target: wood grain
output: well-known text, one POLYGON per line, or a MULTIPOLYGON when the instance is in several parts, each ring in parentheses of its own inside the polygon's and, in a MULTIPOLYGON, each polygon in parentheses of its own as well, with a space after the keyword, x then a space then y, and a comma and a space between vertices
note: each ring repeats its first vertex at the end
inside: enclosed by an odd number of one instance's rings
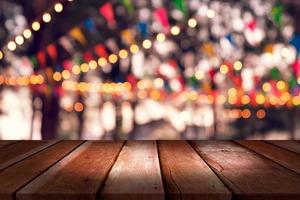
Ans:
POLYGON ((0 174, 0 200, 13 200, 13 194, 19 189, 23 186, 46 170, 52 165, 82 143, 81 141, 63 141, 50 147, 12 166, 1 171, 0 174))
POLYGON ((0 170, 2 170, 24 159, 25 158, 30 156, 54 144, 58 142, 59 141, 23 141, 14 144, 8 145, 0 149, 0 170))
POLYGON ((205 161, 209 164, 222 180, 230 189, 233 193, 233 199, 253 200, 255 199, 266 200, 272 199, 281 200, 300 199, 300 176, 293 172, 241 146, 232 142, 210 141, 193 141, 192 144, 205 161))
POLYGON ((279 141, 277 140, 278 141, 273 140, 269 140, 264 142, 270 143, 272 144, 288 150, 296 153, 300 154, 300 145, 299 141, 294 141, 290 140, 286 141, 287 140, 282 141, 284 140, 279 141))
POLYGON ((100 199, 107 200, 120 200, 118 199, 127 200, 164 200, 164 192, 160 169, 157 148, 156 141, 128 141, 124 146, 116 162, 110 172, 104 186, 102 190, 100 199))
POLYGON ((71 153, 40 176, 27 185, 16 194, 17 200, 58 200, 83 200, 96 199, 96 194, 103 183, 107 175, 119 153, 124 142, 107 142, 86 142, 71 153))
POLYGON ((296 153, 283 149, 280 147, 261 141, 257 141, 253 140, 254 141, 238 141, 236 142, 250 149, 255 152, 268 158, 275 162, 276 162, 291 170, 295 171, 295 172, 300 174, 300 155, 296 153))
POLYGON ((192 148, 186 141, 160 141, 158 143, 162 172, 164 180, 165 188, 167 195, 167 199, 178 199, 183 200, 187 199, 191 200, 195 199, 196 200, 200 199, 211 200, 224 200, 231 199, 231 193, 223 184, 214 173, 207 165, 192 148))

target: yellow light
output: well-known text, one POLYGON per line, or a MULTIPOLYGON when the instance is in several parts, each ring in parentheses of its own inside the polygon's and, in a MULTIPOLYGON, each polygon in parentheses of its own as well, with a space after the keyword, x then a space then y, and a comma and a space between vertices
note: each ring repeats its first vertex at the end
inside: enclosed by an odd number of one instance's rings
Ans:
POLYGON ((150 49, 152 45, 152 42, 151 41, 147 39, 148 40, 144 40, 142 45, 144 45, 142 46, 146 49, 150 49))
POLYGON ((96 69, 97 67, 97 62, 95 60, 91 60, 88 65, 89 65, 89 68, 92 69, 96 69))
POLYGON ((196 19, 192 18, 190 20, 189 18, 188 25, 189 27, 193 28, 197 26, 197 22, 196 19))
POLYGON ((227 74, 229 70, 227 65, 224 64, 220 66, 220 72, 223 74, 227 74))
POLYGON ((23 36, 27 39, 28 39, 32 36, 32 32, 28 29, 26 29, 25 31, 24 29, 23 36))
POLYGON ((139 51, 139 47, 135 44, 134 44, 130 46, 130 49, 131 53, 135 54, 139 51))
POLYGON ((171 34, 174 35, 179 35, 180 33, 180 28, 177 26, 173 26, 171 29, 171 34))
POLYGON ((278 90, 282 90, 285 89, 285 82, 283 81, 278 81, 276 85, 276 86, 278 90))
POLYGON ((293 96, 292 102, 294 106, 299 106, 300 104, 300 96, 295 96, 294 98, 293 96))
POLYGON ((63 70, 62 75, 63 78, 65 79, 69 79, 70 77, 70 72, 67 70, 63 70))
POLYGON ((237 90, 234 88, 230 88, 228 91, 228 96, 231 97, 235 97, 237 94, 237 90))
POLYGON ((15 38, 15 42, 19 45, 22 45, 24 42, 24 38, 20 35, 15 38))
POLYGON ((233 66, 235 70, 239 71, 240 70, 242 69, 243 65, 240 61, 236 61, 233 66))
POLYGON ((233 105, 237 103, 237 97, 235 96, 229 96, 228 101, 229 104, 233 105))
POLYGON ((63 78, 62 77, 60 72, 55 72, 53 75, 53 80, 58 81, 59 81, 63 78))
POLYGON ((123 49, 119 51, 119 57, 122 59, 124 59, 128 57, 128 52, 124 49, 123 49))
POLYGON ((278 102, 278 98, 276 96, 272 95, 269 100, 271 105, 273 105, 273 106, 277 104, 278 102))
POLYGON ((56 3, 54 7, 54 10, 58 13, 62 12, 63 10, 63 5, 60 3, 56 3))
POLYGON ((210 9, 208 10, 207 11, 207 17, 211 19, 215 17, 215 11, 210 9))
POLYGON ((72 68, 72 72, 77 75, 80 74, 81 69, 80 68, 78 65, 74 65, 72 68))
POLYGON ((265 110, 261 109, 259 109, 256 114, 256 115, 258 119, 262 119, 265 118, 266 114, 265 110))
POLYGON ((300 86, 300 75, 297 79, 297 82, 300 86))
POLYGON ((34 31, 38 31, 40 28, 40 23, 36 21, 37 22, 33 22, 32 24, 32 28, 34 31))
POLYGON ((204 78, 204 74, 203 71, 199 71, 201 70, 197 71, 196 70, 195 76, 197 80, 202 80, 204 78))
POLYGON ((265 103, 265 98, 262 94, 258 94, 255 99, 257 104, 261 104, 260 105, 265 103))
POLYGON ((250 97, 247 95, 243 95, 241 98, 241 103, 245 105, 250 103, 250 97))
POLYGON ((44 81, 44 77, 42 75, 38 75, 37 78, 37 84, 42 84, 44 81))
POLYGON ((87 63, 82 63, 84 64, 81 64, 80 68, 82 72, 88 72, 89 71, 89 67, 87 63))
POLYGON ((263 84, 262 88, 264 92, 269 92, 271 90, 271 86, 270 83, 267 82, 263 84))
POLYGON ((0 49, 0 60, 3 59, 4 54, 3 53, 0 49))
POLYGON ((160 93, 159 92, 155 90, 156 91, 152 91, 150 95, 152 99, 157 100, 160 98, 160 93))
POLYGON ((74 110, 77 112, 82 112, 84 108, 83 104, 79 102, 76 102, 74 105, 74 110))
POLYGON ((109 55, 108 59, 111 64, 115 64, 116 63, 118 59, 117 55, 113 54, 112 54, 110 55, 109 55))
POLYGON ((157 78, 154 80, 154 84, 156 88, 162 88, 164 84, 164 83, 163 79, 159 78, 157 78))
POLYGON ((166 38, 164 34, 163 33, 159 33, 159 35, 158 33, 156 37, 157 41, 161 42, 165 41, 166 38))
POLYGON ((99 66, 103 67, 107 64, 107 60, 104 58, 99 58, 98 61, 99 66))
POLYGON ((45 23, 49 23, 51 20, 51 15, 48 13, 44 13, 42 17, 42 18, 45 23))
POLYGON ((7 45, 7 46, 10 51, 14 51, 16 48, 16 43, 14 41, 10 41, 7 45))
POLYGON ((192 101, 196 101, 198 98, 198 93, 195 91, 191 91, 188 95, 190 100, 192 101))

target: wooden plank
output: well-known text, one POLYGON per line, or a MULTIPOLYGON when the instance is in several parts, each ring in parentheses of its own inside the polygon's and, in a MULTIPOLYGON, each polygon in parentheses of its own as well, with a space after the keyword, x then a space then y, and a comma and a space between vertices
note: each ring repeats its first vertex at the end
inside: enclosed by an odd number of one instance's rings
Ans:
POLYGON ((83 200, 96 199, 96 194, 103 183, 107 175, 119 153, 122 147, 123 142, 112 142, 106 141, 104 142, 88 142, 83 144, 40 176, 27 185, 16 194, 17 200, 49 200, 57 199, 64 200, 83 200))
POLYGON ((233 199, 252 200, 256 199, 265 200, 275 199, 278 200, 291 200, 300 199, 300 176, 293 172, 239 145, 232 142, 210 141, 193 141, 192 145, 217 174, 233 193, 233 199))
POLYGON ((120 200, 118 199, 127 200, 149 200, 164 199, 164 193, 158 157, 157 146, 155 141, 128 141, 123 148, 117 160, 109 174, 104 186, 101 192, 100 197, 101 200, 120 200))
POLYGON ((287 140, 289 141, 283 140, 280 141, 276 140, 277 141, 273 140, 269 140, 264 142, 267 142, 280 147, 296 153, 300 154, 300 143, 297 141, 287 140))
POLYGON ((231 193, 223 184, 214 173, 186 141, 158 141, 159 153, 160 159, 165 188, 167 199, 178 199, 183 200, 187 199, 191 200, 195 199, 196 200, 200 199, 211 200, 224 200, 231 199, 231 193))
POLYGON ((27 183, 39 175, 46 170, 52 165, 74 149, 83 142, 80 141, 63 141, 50 147, 10 167, 5 169, 0 172, 0 200, 13 200, 13 196, 15 192, 27 183))
POLYGON ((30 156, 54 144, 58 142, 59 141, 24 141, 17 143, 6 146, 0 149, 0 170, 2 170, 24 159, 25 158, 30 156))
POLYGON ((0 140, 0 148, 6 146, 19 142, 21 141, 15 140, 0 140))
POLYGON ((236 142, 250 149, 255 152, 268 158, 275 162, 276 162, 291 170, 295 171, 295 172, 300 174, 300 155, 296 153, 283 149, 280 147, 270 144, 266 143, 262 141, 257 141, 254 140, 250 141, 238 141, 236 142))

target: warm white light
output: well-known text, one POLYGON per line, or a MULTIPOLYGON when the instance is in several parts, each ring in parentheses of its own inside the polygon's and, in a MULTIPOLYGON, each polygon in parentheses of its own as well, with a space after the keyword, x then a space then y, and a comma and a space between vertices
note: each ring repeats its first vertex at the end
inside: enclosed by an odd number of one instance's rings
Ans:
POLYGON ((42 18, 45 23, 49 23, 51 20, 51 15, 49 13, 45 13, 42 18))
POLYGON ((193 28, 197 26, 197 22, 196 19, 192 18, 190 20, 189 18, 188 25, 189 27, 193 28))
POLYGON ((152 44, 152 42, 151 41, 147 39, 148 40, 144 40, 143 42, 143 46, 146 50, 147 49, 151 48, 152 44))
POLYGON ((15 42, 19 45, 22 45, 24 42, 24 38, 20 35, 15 38, 15 42))
POLYGON ((60 3, 56 3, 54 7, 54 10, 58 13, 62 12, 63 10, 63 5, 60 3))
POLYGON ((9 50, 14 51, 16 48, 16 43, 14 41, 10 41, 7 46, 9 50))
POLYGON ((180 33, 180 28, 177 26, 173 26, 171 29, 171 34, 174 35, 179 35, 180 33))
POLYGON ((34 31, 38 31, 40 28, 40 23, 38 22, 33 22, 32 24, 32 28, 34 31))
POLYGON ((161 42, 165 41, 165 35, 163 33, 159 33, 156 38, 157 40, 157 41, 161 42))
POLYGON ((24 29, 23 36, 27 39, 28 39, 32 36, 32 32, 28 29, 26 29, 25 31, 24 29))
POLYGON ((210 19, 215 17, 215 11, 210 9, 208 10, 207 11, 207 17, 210 18, 210 19))

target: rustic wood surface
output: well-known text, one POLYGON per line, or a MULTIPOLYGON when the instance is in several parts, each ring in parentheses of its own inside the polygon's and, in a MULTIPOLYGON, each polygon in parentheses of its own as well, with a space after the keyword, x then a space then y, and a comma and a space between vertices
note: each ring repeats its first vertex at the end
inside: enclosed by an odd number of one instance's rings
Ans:
POLYGON ((119 199, 146 200, 150 199, 185 200, 203 199, 208 200, 269 200, 273 199, 292 200, 300 200, 300 141, 295 141, 0 141, 0 200, 82 200, 97 199, 112 200, 119 199))

